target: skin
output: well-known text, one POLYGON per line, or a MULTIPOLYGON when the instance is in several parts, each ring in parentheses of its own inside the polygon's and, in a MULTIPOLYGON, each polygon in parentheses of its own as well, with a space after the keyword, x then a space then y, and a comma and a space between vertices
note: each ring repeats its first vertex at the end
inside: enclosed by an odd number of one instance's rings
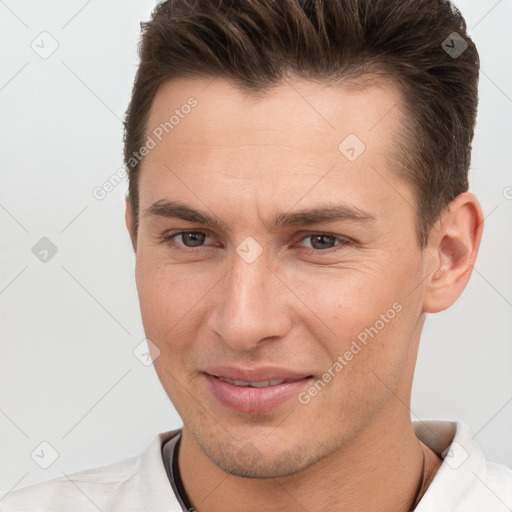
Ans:
POLYGON ((398 133, 402 114, 399 91, 389 83, 360 87, 355 84, 333 86, 292 78, 257 98, 222 80, 179 79, 166 83, 155 97, 148 123, 148 134, 193 95, 199 103, 145 158, 140 179, 139 230, 135 234, 130 204, 126 203, 126 223, 136 251, 136 279, 145 334, 161 351, 153 362, 161 383, 184 422, 178 463, 187 495, 198 512, 305 510, 309 512, 351 510, 409 511, 419 488, 425 453, 429 483, 442 462, 413 433, 409 403, 419 340, 426 313, 442 312, 457 300, 469 280, 481 238, 483 218, 478 199, 471 193, 460 194, 436 223, 427 249, 419 249, 415 227, 415 203, 412 186, 393 172, 395 156, 391 135, 398 133), (211 395, 201 370, 215 365, 277 366, 305 372, 319 379, 349 347, 358 334, 374 324, 397 302, 402 308, 307 405, 294 398, 267 414, 246 414, 227 409, 211 395), (270 229, 276 214, 324 204, 329 201, 341 201, 375 216, 372 222, 345 220, 270 229), (144 214, 148 208, 161 199, 176 200, 221 218, 228 230, 173 218, 144 214), (337 148, 348 134, 356 134, 367 147, 355 161, 348 161, 337 148), (235 250, 248 235, 256 240, 263 252, 250 264, 235 250), (174 237, 174 245, 162 243, 162 236, 182 230, 208 234, 198 244, 186 237, 174 237), (325 233, 341 238, 327 240, 313 236, 325 233))

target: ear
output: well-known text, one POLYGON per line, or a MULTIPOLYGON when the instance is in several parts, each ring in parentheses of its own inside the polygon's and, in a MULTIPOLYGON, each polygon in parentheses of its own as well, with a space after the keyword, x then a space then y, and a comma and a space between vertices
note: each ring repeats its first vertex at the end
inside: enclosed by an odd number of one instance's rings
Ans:
POLYGON ((432 234, 429 251, 435 255, 436 266, 431 268, 424 290, 423 312, 432 313, 443 311, 455 303, 465 288, 471 275, 480 244, 483 228, 483 216, 480 204, 475 195, 469 192, 465 192, 456 197, 449 205, 449 211, 441 216, 438 228, 432 234))
POLYGON ((128 194, 125 197, 125 223, 130 236, 130 237, 134 251, 136 251, 136 236, 134 228, 134 221, 132 209, 130 200, 128 194))

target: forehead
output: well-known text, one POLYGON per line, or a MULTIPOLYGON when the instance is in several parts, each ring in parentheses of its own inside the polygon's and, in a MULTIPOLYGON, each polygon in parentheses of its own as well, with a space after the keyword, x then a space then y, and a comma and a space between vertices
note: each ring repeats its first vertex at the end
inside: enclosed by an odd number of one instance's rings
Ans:
POLYGON ((226 145, 249 145, 253 142, 294 146, 307 150, 311 147, 314 152, 321 150, 338 155, 338 144, 350 133, 357 135, 368 145, 389 141, 390 129, 395 132, 401 112, 401 94, 390 80, 373 81, 371 85, 364 87, 358 84, 357 79, 334 85, 297 79, 287 79, 263 93, 254 94, 249 91, 243 91, 224 79, 177 79, 166 82, 159 90, 155 97, 151 108, 146 131, 150 134, 167 123, 168 128, 170 118, 176 111, 170 131, 161 135, 177 147, 195 141, 205 146, 222 141, 226 145), (193 101, 198 103, 193 109, 187 106, 193 101), (378 138, 384 133, 389 135, 382 140, 378 138))
MULTIPOLYGON (((397 156, 392 142, 401 125, 401 93, 388 81, 362 87, 353 81, 337 86, 297 79, 288 79, 262 94, 255 95, 241 90, 225 80, 176 79, 165 83, 154 98, 145 134, 154 141, 154 146, 144 159, 140 181, 141 207, 167 196, 186 195, 196 203, 198 199, 218 198, 219 204, 235 195, 253 198, 254 204, 272 201, 273 194, 286 195, 290 204, 304 196, 306 201, 324 193, 343 194, 343 199, 368 211, 367 205, 388 194, 389 203, 397 200, 396 187, 410 187, 391 170, 396 166, 397 156)), ((412 204, 411 191, 404 190, 400 195, 408 195, 412 204)))

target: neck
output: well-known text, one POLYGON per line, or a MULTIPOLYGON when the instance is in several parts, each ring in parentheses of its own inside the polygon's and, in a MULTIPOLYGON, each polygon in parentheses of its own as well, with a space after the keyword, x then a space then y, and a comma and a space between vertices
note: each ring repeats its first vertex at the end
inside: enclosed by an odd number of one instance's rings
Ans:
POLYGON ((415 435, 409 414, 400 416, 396 413, 405 409, 400 401, 391 399, 388 403, 357 436, 328 457, 297 473, 283 477, 271 479, 250 479, 227 474, 210 461, 184 427, 178 461, 184 486, 194 508, 199 512, 241 512, 257 510, 264 512, 279 510, 307 510, 311 512, 338 511, 342 505, 344 510, 376 510, 398 512, 409 512, 421 498, 433 476, 433 471, 439 467, 439 459, 423 445, 415 435), (393 406, 394 411, 386 410, 388 406, 393 406), (426 485, 421 489, 423 480, 426 485))

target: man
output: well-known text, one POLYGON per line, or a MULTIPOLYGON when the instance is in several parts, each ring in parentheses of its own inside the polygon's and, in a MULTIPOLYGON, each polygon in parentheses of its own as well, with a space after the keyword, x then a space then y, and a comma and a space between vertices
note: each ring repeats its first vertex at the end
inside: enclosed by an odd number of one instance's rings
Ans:
POLYGON ((467 175, 477 106, 478 55, 457 9, 442 0, 253 0, 249 1, 171 0, 158 6, 143 31, 140 63, 125 124, 125 160, 130 176, 125 218, 136 255, 136 278, 144 327, 158 376, 183 422, 183 429, 161 433, 141 456, 21 489, 0 499, 1 511, 177 511, 222 512, 277 511, 512 511, 512 470, 486 461, 464 422, 411 421, 409 404, 418 345, 426 314, 445 310, 457 300, 469 280, 482 235, 483 215, 477 198, 468 191, 467 175))

